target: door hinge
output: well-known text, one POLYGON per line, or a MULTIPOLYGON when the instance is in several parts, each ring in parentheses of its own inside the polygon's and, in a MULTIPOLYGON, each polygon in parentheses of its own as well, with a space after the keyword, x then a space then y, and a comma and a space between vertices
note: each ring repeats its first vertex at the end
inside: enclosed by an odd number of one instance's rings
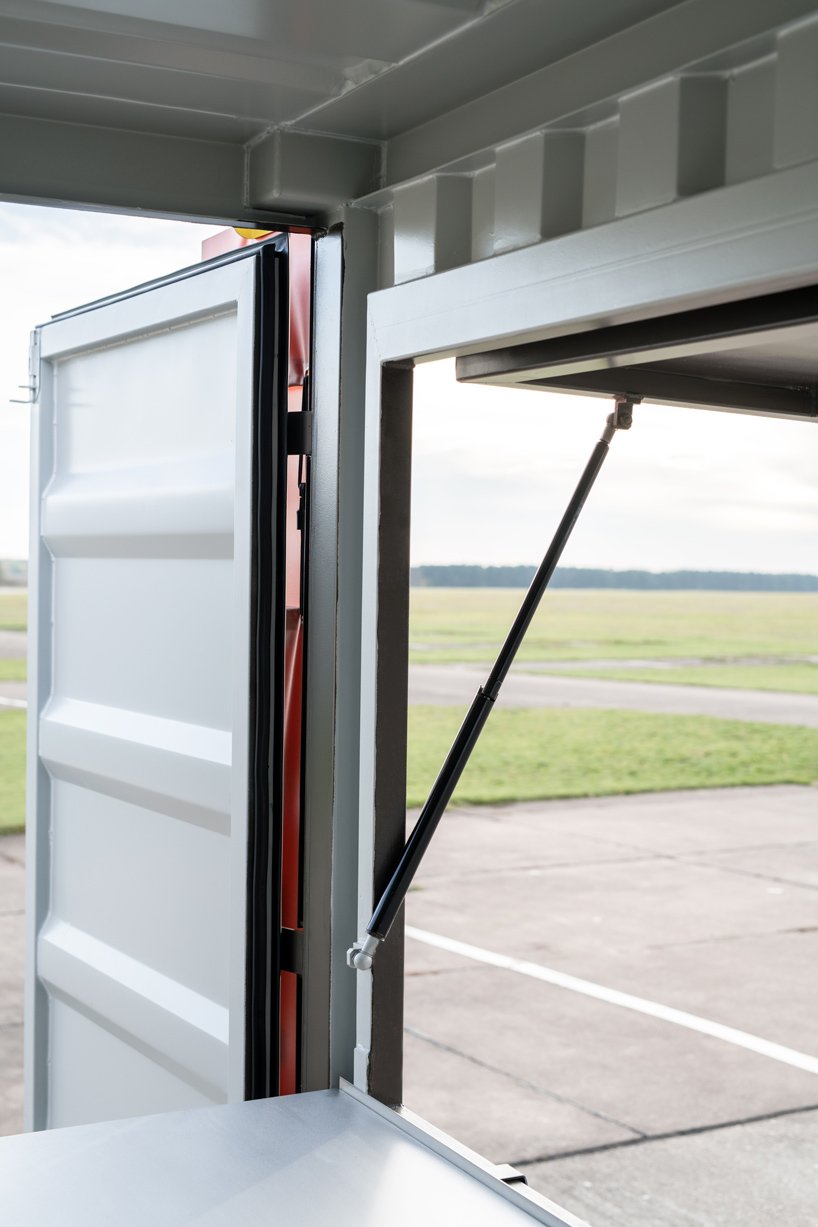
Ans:
POLYGON ((39 394, 40 370, 40 331, 36 329, 31 333, 29 351, 29 376, 27 385, 19 385, 19 389, 27 391, 27 396, 23 398, 12 398, 10 403, 23 404, 36 404, 39 394))
POLYGON ((302 411, 291 411, 287 416, 287 455, 312 455, 313 415, 312 411, 302 411))
POLYGON ((280 970, 299 975, 303 975, 303 930, 282 928, 280 932, 280 970))

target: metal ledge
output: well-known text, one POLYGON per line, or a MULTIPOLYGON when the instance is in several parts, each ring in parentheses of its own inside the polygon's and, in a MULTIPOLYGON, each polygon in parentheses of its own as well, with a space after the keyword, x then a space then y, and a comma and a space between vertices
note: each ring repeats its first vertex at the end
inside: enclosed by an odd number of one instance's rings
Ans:
POLYGON ((5 1220, 20 1227, 45 1227, 58 1217, 62 1227, 141 1227, 149 1223, 154 1227, 233 1227, 272 1221, 297 1225, 331 1223, 336 1227, 416 1227, 445 1227, 454 1222, 513 1227, 534 1221, 550 1227, 584 1227, 580 1222, 525 1188, 509 1185, 464 1151, 450 1154, 433 1132, 427 1136, 418 1124, 343 1091, 318 1092, 22 1135, 0 1139, 0 1180, 5 1220))
POLYGON ((602 395, 636 396, 654 402, 685 404, 801 420, 818 419, 818 287, 810 286, 784 292, 480 353, 457 359, 457 379, 466 382, 515 385, 602 395))

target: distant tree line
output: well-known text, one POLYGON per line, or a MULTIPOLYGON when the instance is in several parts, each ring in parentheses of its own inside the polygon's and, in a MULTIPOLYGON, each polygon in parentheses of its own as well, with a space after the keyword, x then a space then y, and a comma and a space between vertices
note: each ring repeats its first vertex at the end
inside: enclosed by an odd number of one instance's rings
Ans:
MULTIPOLYGON (((795 592, 818 592, 818 576, 802 574, 772 574, 749 572, 680 570, 662 572, 563 567, 557 569, 551 583, 553 588, 592 589, 760 591, 795 592)), ((498 587, 521 588, 529 584, 536 570, 534 566, 431 565, 412 567, 411 584, 416 587, 498 587)))

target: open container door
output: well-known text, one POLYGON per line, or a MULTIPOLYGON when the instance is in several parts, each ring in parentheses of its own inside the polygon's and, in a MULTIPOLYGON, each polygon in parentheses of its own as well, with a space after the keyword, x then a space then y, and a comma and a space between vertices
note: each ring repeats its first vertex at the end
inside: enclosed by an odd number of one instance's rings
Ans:
POLYGON ((270 920, 280 912, 281 708, 283 698, 284 568, 275 564, 282 550, 286 472, 287 239, 282 238, 59 317, 38 331, 40 385, 32 432, 31 668, 28 757, 28 954, 26 1020, 26 1127, 39 1129, 244 1099, 278 1089, 278 926, 270 920))

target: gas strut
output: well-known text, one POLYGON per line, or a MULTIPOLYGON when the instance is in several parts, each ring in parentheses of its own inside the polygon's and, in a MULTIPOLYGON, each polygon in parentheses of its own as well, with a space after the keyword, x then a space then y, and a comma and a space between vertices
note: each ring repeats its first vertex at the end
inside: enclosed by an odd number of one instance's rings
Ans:
POLYGON ((603 434, 595 447, 542 562, 536 573, 506 640, 484 686, 479 689, 448 754, 394 871, 371 917, 363 941, 355 943, 347 953, 348 965, 362 972, 371 968, 375 951, 388 934, 424 855, 498 696, 500 689, 553 574, 581 511, 599 473, 616 430, 630 429, 636 397, 616 397, 614 412, 608 416, 603 434))

